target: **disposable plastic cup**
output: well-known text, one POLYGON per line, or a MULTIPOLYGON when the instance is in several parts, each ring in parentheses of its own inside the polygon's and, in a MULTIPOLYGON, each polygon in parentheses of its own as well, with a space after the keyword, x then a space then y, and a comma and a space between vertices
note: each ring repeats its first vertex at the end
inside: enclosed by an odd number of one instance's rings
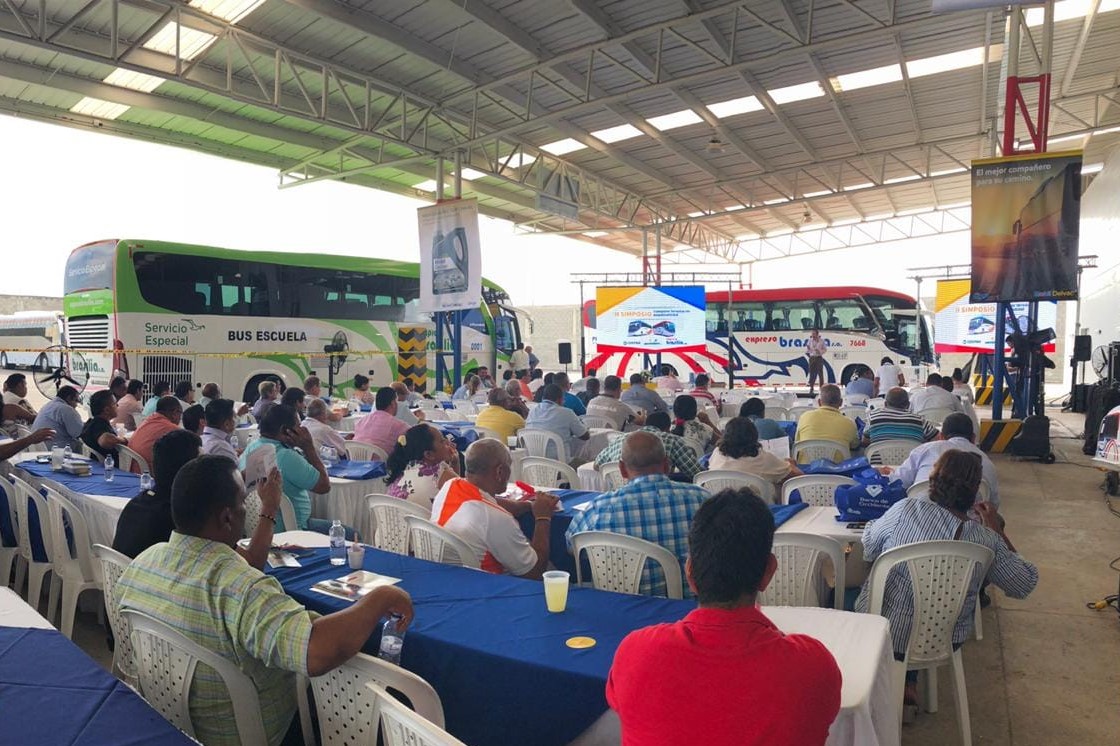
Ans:
POLYGON ((565 611, 569 588, 570 576, 567 571, 548 571, 543 574, 543 582, 547 608, 549 612, 557 613, 565 611))
POLYGON ((360 545, 354 544, 348 549, 347 556, 350 569, 358 570, 362 569, 364 560, 365 549, 360 545))

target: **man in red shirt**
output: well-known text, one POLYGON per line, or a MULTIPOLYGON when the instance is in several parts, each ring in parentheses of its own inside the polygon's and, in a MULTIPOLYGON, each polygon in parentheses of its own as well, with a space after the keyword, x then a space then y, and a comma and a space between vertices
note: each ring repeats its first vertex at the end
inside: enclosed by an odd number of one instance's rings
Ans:
POLYGON ((705 501, 694 516, 689 535, 690 556, 685 566, 689 584, 699 599, 699 607, 677 623, 655 625, 630 633, 618 647, 606 687, 607 701, 620 717, 623 746, 697 743, 706 746, 810 746, 824 743, 840 706, 841 676, 834 658, 818 640, 802 635, 787 635, 778 630, 755 605, 756 594, 766 588, 778 565, 771 551, 775 523, 767 506, 749 490, 726 490, 705 501))
POLYGON ((128 442, 128 446, 142 457, 150 465, 152 464, 154 443, 165 434, 179 428, 182 416, 182 406, 179 400, 173 396, 164 396, 159 399, 154 413, 145 419, 128 442))
POLYGON ((714 406, 718 406, 718 402, 708 389, 710 382, 710 377, 706 374, 698 374, 695 379, 695 387, 687 393, 696 398, 703 409, 703 402, 707 402, 714 406))

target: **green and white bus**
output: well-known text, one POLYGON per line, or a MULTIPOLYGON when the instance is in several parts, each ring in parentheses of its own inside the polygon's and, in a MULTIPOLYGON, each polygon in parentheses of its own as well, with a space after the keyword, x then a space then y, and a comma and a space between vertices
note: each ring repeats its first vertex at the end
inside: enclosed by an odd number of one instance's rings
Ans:
MULTIPOLYGON (((335 395, 348 395, 355 374, 368 375, 375 385, 408 378, 434 387, 435 337, 431 315, 418 311, 419 263, 319 254, 236 250, 144 240, 120 239, 88 243, 72 251, 66 265, 63 302, 69 345, 84 352, 91 374, 90 389, 105 388, 114 374, 143 380, 150 390, 157 381, 202 383, 217 382, 226 396, 253 402, 260 381, 277 378, 284 386, 299 386, 307 375, 319 375, 326 389, 331 358, 324 349, 344 349, 345 361, 336 356, 335 395)), ((485 279, 478 309, 463 312, 462 370, 485 365, 498 377, 521 338, 518 318, 504 290, 485 279)))

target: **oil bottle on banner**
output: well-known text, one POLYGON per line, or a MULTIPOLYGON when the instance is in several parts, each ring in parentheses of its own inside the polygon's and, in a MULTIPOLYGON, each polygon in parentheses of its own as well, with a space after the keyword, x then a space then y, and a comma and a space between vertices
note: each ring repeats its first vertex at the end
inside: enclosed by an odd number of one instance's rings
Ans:
POLYGON ((433 241, 433 271, 432 275, 433 294, 437 295, 461 293, 467 290, 469 271, 469 256, 465 228, 456 226, 446 236, 438 230, 433 241))

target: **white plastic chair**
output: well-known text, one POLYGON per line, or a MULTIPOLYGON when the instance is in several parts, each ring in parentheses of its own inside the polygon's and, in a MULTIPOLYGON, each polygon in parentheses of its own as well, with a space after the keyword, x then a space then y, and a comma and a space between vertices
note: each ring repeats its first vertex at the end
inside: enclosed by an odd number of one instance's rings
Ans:
POLYGON ((480 565, 474 553, 464 541, 449 531, 419 516, 409 515, 404 517, 409 530, 410 547, 417 558, 436 562, 480 569, 480 565))
POLYGON ((951 408, 941 407, 922 409, 917 414, 936 426, 940 427, 945 418, 956 411, 951 408))
POLYGON ((366 654, 359 654, 324 675, 310 678, 319 729, 319 738, 317 742, 311 727, 310 704, 308 700, 308 678, 301 676, 297 678, 297 697, 305 743, 323 746, 350 746, 354 744, 376 744, 378 729, 375 715, 377 698, 368 685, 372 684, 401 693, 408 699, 414 712, 438 727, 444 726, 444 714, 439 696, 427 681, 403 668, 366 654))
POLYGON ((570 489, 577 490, 582 489, 580 480, 576 470, 565 463, 552 459, 530 456, 523 459, 521 465, 521 480, 531 485, 549 488, 558 488, 563 483, 568 483, 570 489))
POLYGON ((835 490, 842 485, 852 485, 856 484, 855 480, 841 475, 803 475, 786 480, 782 486, 781 504, 788 505, 793 491, 798 491, 802 502, 811 506, 826 507, 835 507, 835 490))
POLYGON ((845 406, 865 406, 870 397, 864 394, 845 394, 843 399, 845 406))
POLYGON ((599 465, 599 472, 607 486, 609 492, 620 488, 625 485, 627 480, 622 476, 619 462, 609 462, 599 465))
POLYGON ((195 737, 195 728, 189 712, 189 694, 197 666, 200 662, 213 669, 227 689, 240 741, 246 744, 259 744, 267 742, 257 690, 252 680, 230 661, 196 643, 161 621, 141 612, 126 608, 121 610, 121 615, 131 634, 139 690, 144 699, 166 719, 190 736, 195 737))
POLYGON ((492 438, 506 444, 507 440, 497 431, 489 428, 481 427, 476 424, 471 426, 478 432, 479 439, 486 438, 492 438))
POLYGON ((791 452, 793 460, 798 463, 807 463, 824 458, 838 463, 851 457, 849 445, 825 439, 810 439, 794 443, 791 452))
POLYGON ((137 679, 133 658, 131 632, 120 612, 119 601, 116 592, 116 583, 131 561, 127 556, 102 544, 94 544, 92 553, 100 565, 100 571, 105 610, 115 643, 112 665, 112 671, 131 686, 136 686, 137 679))
POLYGON ((97 569, 93 560, 91 543, 85 517, 72 502, 50 486, 45 486, 48 496, 47 505, 49 510, 53 552, 51 556, 54 573, 49 596, 48 619, 53 622, 61 594, 61 624, 59 628, 64 636, 71 639, 78 598, 83 591, 100 589, 97 569), (68 524, 71 531, 73 542, 73 555, 67 540, 66 529, 68 524))
POLYGON ((283 524, 284 531, 299 530, 299 527, 294 507, 287 495, 281 494, 280 501, 280 513, 283 524))
POLYGON ((430 511, 408 501, 385 494, 372 493, 365 496, 370 517, 370 523, 374 526, 373 545, 379 549, 407 556, 409 552, 409 527, 405 519, 409 516, 415 516, 426 521, 430 519, 430 511))
POLYGON ((844 405, 840 410, 843 415, 854 422, 858 417, 866 422, 868 414, 868 411, 865 405, 844 405))
POLYGON ((517 432, 519 445, 526 450, 528 456, 532 457, 553 458, 557 460, 567 462, 569 458, 565 441, 558 434, 548 430, 531 428, 523 428, 517 432))
POLYGON ((423 410, 426 422, 450 421, 452 419, 447 410, 437 404, 437 406, 432 408, 423 410))
POLYGON ((911 451, 921 444, 916 441, 904 439, 892 439, 873 442, 865 448, 864 454, 868 459, 869 463, 885 465, 900 465, 905 462, 911 451))
POLYGON ((767 404, 765 411, 765 417, 777 421, 790 421, 790 410, 780 405, 773 405, 767 404))
POLYGON ((668 598, 683 599, 682 575, 679 561, 673 553, 658 544, 625 534, 603 531, 579 532, 571 536, 571 544, 576 568, 577 584, 582 584, 581 552, 587 552, 594 587, 598 589, 638 595, 643 571, 647 560, 659 564, 664 573, 668 598))
POLYGON ((84 441, 79 440, 79 453, 87 458, 98 462, 99 463, 103 463, 104 457, 98 452, 89 447, 84 441))
POLYGON ((262 504, 256 489, 248 491, 244 500, 245 517, 244 526, 244 531, 245 537, 251 538, 255 533, 261 519, 260 515, 262 512, 262 504))
POLYGON ((12 546, 0 545, 0 578, 4 587, 9 586, 12 580, 12 572, 19 556, 19 526, 16 511, 16 502, 23 493, 3 475, 0 475, 0 498, 4 499, 5 509, 7 513, 15 542, 12 546))
POLYGON ((432 395, 434 400, 423 400, 426 401, 434 401, 441 404, 441 403, 446 401, 448 402, 452 401, 450 394, 444 391, 440 390, 435 390, 432 395))
POLYGON ((834 608, 843 610, 845 579, 845 558, 843 546, 834 539, 820 535, 794 532, 781 532, 774 535, 772 551, 777 560, 777 570, 766 590, 760 594, 758 603, 764 606, 820 606, 826 586, 823 576, 824 558, 830 559, 835 574, 834 608))
POLYGON ((120 462, 118 465, 123 471, 141 473, 151 471, 150 466, 146 460, 139 454, 135 451, 124 445, 118 445, 117 449, 120 462), (134 464, 137 468, 133 468, 134 464))
POLYGON ((372 444, 359 441, 349 441, 346 447, 347 453, 351 459, 361 461, 379 461, 383 462, 387 461, 388 456, 384 450, 378 446, 372 444))
POLYGON ((868 580, 868 612, 882 615, 886 584, 891 571, 899 565, 906 565, 914 600, 914 613, 904 661, 895 663, 896 700, 900 719, 903 699, 901 690, 905 670, 926 671, 925 699, 927 712, 937 712, 936 669, 947 664, 952 667, 957 716, 962 744, 972 744, 965 676, 961 651, 952 649, 953 630, 961 614, 969 592, 985 575, 994 555, 987 547, 963 541, 931 541, 905 545, 885 552, 873 563, 868 580))
POLYGON ((788 413, 785 421, 799 422, 800 417, 811 409, 807 407, 793 407, 788 410, 788 413))
POLYGON ((444 408, 440 400, 436 399, 423 399, 418 402, 418 407, 426 412, 430 410, 437 410, 442 411, 444 408))
POLYGON ((453 402, 455 411, 462 415, 477 415, 478 411, 474 403, 468 400, 457 400, 453 402))
POLYGON ((589 415, 584 415, 581 419, 586 427, 591 428, 618 430, 617 426, 614 421, 601 416, 589 415))
POLYGON ((26 601, 38 611, 43 582, 47 574, 53 572, 52 555, 52 533, 50 529, 50 515, 45 499, 38 490, 20 478, 11 476, 12 481, 16 489, 16 513, 17 517, 19 546, 16 574, 16 589, 21 588, 26 574, 28 585, 26 601), (34 504, 38 515, 41 541, 45 552, 45 560, 36 560, 33 556, 29 512, 29 504, 34 504))
POLYGON ((467 746, 462 742, 454 737, 439 726, 403 705, 381 686, 371 682, 365 685, 374 697, 373 706, 373 722, 379 727, 374 729, 374 737, 379 728, 386 746, 467 746))
MULTIPOLYGON (((30 428, 21 424, 16 424, 16 439, 21 439, 31 436, 32 432, 30 428)), ((48 452, 48 448, 45 442, 41 442, 29 446, 24 450, 29 453, 42 452, 48 452)))
POLYGON ((742 487, 749 487, 761 498, 770 504, 776 501, 776 490, 773 484, 760 476, 733 470, 711 470, 698 473, 693 480, 694 484, 702 487, 710 493, 715 494, 725 489, 738 489, 742 487))

